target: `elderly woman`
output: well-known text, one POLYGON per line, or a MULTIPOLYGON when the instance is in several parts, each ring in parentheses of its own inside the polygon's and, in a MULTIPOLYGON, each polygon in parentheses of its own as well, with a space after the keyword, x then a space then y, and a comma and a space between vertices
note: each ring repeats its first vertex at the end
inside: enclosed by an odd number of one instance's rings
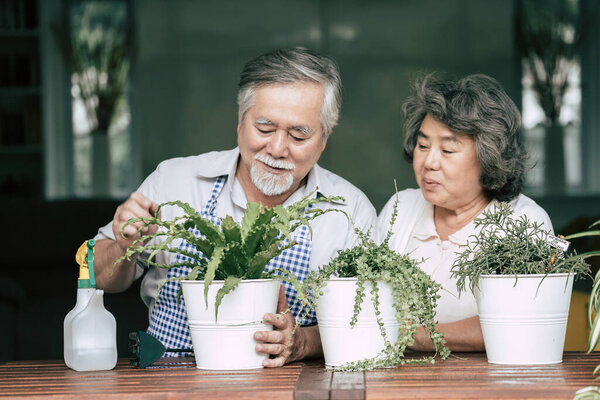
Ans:
MULTIPOLYGON (((471 293, 464 293, 458 297, 455 279, 451 278, 450 268, 470 236, 477 233, 472 221, 497 201, 509 201, 516 216, 525 214, 531 220, 539 222, 551 231, 551 223, 547 213, 533 201, 520 193, 524 179, 526 155, 519 143, 520 114, 517 108, 495 79, 482 75, 471 75, 457 81, 437 81, 428 76, 415 84, 415 94, 404 104, 405 123, 404 156, 412 165, 419 189, 407 189, 393 196, 380 213, 377 228, 379 238, 383 239, 390 226, 394 202, 399 199, 398 215, 392 228, 393 234, 389 243, 391 248, 400 253, 408 253, 415 259, 425 259, 419 266, 443 287, 437 309, 438 328, 443 332, 448 345, 453 351, 482 351, 484 346, 475 300, 471 293)), ((421 329, 415 339, 413 350, 432 350, 432 343, 421 329)))

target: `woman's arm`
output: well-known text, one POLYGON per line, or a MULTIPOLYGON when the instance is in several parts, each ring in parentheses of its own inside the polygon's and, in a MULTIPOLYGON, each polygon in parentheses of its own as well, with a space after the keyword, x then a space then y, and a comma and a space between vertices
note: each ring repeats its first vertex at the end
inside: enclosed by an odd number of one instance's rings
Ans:
MULTIPOLYGON (((450 323, 437 324, 437 329, 442 332, 448 347, 451 351, 460 352, 475 352, 484 351, 485 349, 481 328, 478 315, 477 316, 450 323)), ((417 351, 434 351, 433 343, 423 327, 419 327, 415 339, 413 346, 410 346, 411 349, 417 351)))

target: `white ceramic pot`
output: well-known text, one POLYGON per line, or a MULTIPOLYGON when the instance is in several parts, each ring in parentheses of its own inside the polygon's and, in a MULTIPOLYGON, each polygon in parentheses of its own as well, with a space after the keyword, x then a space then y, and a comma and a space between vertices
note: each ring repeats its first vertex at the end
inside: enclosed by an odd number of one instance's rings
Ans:
MULTIPOLYGON (((350 323, 354 309, 354 304, 357 285, 357 278, 331 278, 327 283, 317 302, 316 311, 326 366, 335 367, 346 363, 374 357, 384 349, 384 343, 376 318, 372 301, 370 284, 365 284, 365 294, 356 325, 351 328, 350 323)), ((399 325, 396 319, 391 286, 384 283, 378 283, 381 317, 384 323, 388 340, 392 343, 397 341, 399 325)))
POLYGON ((516 285, 514 275, 482 275, 479 284, 479 290, 475 290, 475 297, 478 305, 479 315, 488 361, 497 364, 521 365, 552 364, 562 362, 563 351, 574 275, 565 273, 545 275, 541 274, 531 275, 517 275, 516 285))
POLYGON ((214 302, 218 289, 223 286, 223 281, 214 281, 209 287, 207 308, 204 297, 204 281, 181 281, 197 368, 201 369, 222 370, 247 369, 262 368, 262 363, 268 356, 255 351, 256 342, 253 337, 256 331, 272 330, 272 326, 261 322, 265 313, 276 313, 280 281, 272 279, 242 280, 236 289, 224 296, 218 310, 218 319, 215 320, 214 302))

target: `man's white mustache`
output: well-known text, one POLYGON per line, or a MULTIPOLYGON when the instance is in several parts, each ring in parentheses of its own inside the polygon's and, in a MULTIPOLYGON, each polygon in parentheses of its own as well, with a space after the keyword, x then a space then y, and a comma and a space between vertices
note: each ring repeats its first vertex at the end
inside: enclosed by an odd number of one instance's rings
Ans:
POLYGON ((273 168, 283 169, 292 171, 295 169, 295 165, 293 163, 281 160, 277 160, 267 155, 257 153, 254 158, 259 161, 273 168))

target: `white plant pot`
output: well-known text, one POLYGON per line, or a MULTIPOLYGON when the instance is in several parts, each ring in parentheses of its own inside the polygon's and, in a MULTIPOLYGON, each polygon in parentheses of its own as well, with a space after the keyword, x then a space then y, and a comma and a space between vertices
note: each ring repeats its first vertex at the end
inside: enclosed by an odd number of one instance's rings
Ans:
POLYGON ((563 352, 574 274, 554 274, 518 275, 515 286, 515 275, 482 275, 479 284, 479 289, 475 293, 488 361, 495 364, 524 365, 553 364, 562 362, 563 352))
POLYGON ((197 368, 199 369, 226 370, 249 369, 262 368, 262 362, 269 356, 255 351, 256 342, 253 337, 255 331, 263 331, 272 330, 272 325, 262 323, 262 319, 265 313, 276 313, 280 281, 272 279, 242 280, 236 289, 224 296, 218 310, 218 316, 216 322, 214 305, 217 292, 223 285, 223 281, 214 281, 209 287, 207 308, 204 297, 204 281, 181 281, 197 368))
MULTIPOLYGON (((357 278, 331 278, 323 289, 323 294, 317 299, 316 312, 326 366, 331 367, 336 367, 347 363, 377 356, 384 348, 384 342, 376 318, 372 301, 370 283, 365 284, 365 294, 356 325, 351 328, 350 323, 353 314, 355 297, 357 286, 357 278)), ((396 319, 391 286, 382 282, 378 283, 380 308, 382 318, 388 339, 391 343, 395 343, 398 336, 399 325, 396 319)))

